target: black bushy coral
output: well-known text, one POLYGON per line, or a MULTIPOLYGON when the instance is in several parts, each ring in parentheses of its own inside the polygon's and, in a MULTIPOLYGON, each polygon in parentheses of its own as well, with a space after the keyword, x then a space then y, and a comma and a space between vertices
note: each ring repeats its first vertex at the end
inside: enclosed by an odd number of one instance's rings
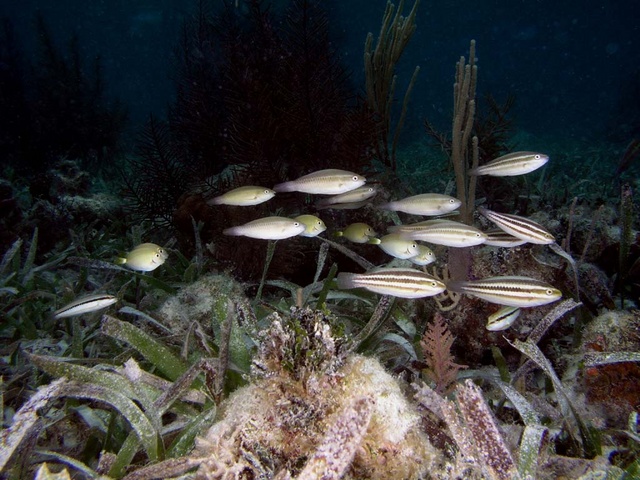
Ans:
POLYGON ((3 20, 0 48, 0 107, 3 112, 12 112, 1 119, 0 148, 10 164, 21 169, 30 169, 32 173, 39 173, 51 166, 51 162, 62 156, 84 160, 102 161, 111 159, 119 145, 120 136, 126 120, 126 112, 118 102, 110 103, 104 97, 104 76, 99 57, 91 66, 87 65, 81 54, 81 47, 77 36, 73 35, 65 52, 57 47, 43 16, 39 15, 36 19, 39 55, 36 61, 32 63, 24 59, 24 55, 13 35, 9 20, 3 20))
POLYGON ((242 181, 252 182, 258 179, 265 184, 272 184, 322 168, 335 167, 363 170, 369 165, 372 153, 369 147, 375 133, 375 121, 349 87, 347 72, 340 63, 329 38, 329 21, 319 1, 293 0, 279 18, 258 0, 246 1, 246 13, 242 16, 234 6, 228 6, 214 17, 201 2, 195 16, 185 25, 179 50, 176 80, 178 96, 170 112, 170 125, 177 142, 189 156, 188 163, 202 167, 206 177, 219 172, 229 165, 243 172, 242 181))

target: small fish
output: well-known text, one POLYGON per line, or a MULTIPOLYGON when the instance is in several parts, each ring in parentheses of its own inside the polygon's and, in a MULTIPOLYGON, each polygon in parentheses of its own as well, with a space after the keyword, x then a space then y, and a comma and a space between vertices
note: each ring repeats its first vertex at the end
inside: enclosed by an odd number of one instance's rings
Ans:
POLYGON ((276 192, 267 188, 259 186, 243 186, 225 193, 219 196, 213 198, 207 201, 207 205, 221 205, 244 206, 251 206, 260 204, 269 200, 275 196, 276 192))
POLYGON ((54 312, 53 317, 54 319, 63 318, 80 315, 86 313, 97 311, 108 307, 118 301, 116 296, 105 294, 93 294, 80 297, 54 312))
POLYGON ((120 257, 116 259, 116 264, 123 264, 133 270, 147 272, 153 271, 165 262, 168 257, 168 253, 164 248, 152 243, 144 243, 139 245, 132 250, 124 257, 120 257))
POLYGON ((442 225, 447 222, 455 225, 459 223, 457 222, 442 218, 433 219, 407 224, 389 226, 387 230, 390 232, 397 232, 406 234, 415 231, 419 231, 424 229, 424 227, 438 224, 442 225))
POLYGON ((509 328, 515 321, 518 317, 521 311, 519 307, 509 306, 504 306, 496 312, 488 317, 486 328, 489 331, 500 331, 509 328))
POLYGON ((422 245, 418 245, 418 254, 415 256, 409 258, 408 260, 412 263, 419 266, 425 266, 435 262, 436 258, 434 253, 429 247, 422 245))
POLYGON ((514 215, 495 212, 479 206, 478 211, 500 228, 506 232, 527 242, 535 244, 550 244, 555 242, 555 237, 539 224, 524 217, 514 215))
POLYGON ((321 199, 316 204, 316 208, 321 209, 332 208, 344 208, 344 205, 358 205, 352 208, 358 208, 366 203, 366 201, 374 197, 377 193, 376 187, 366 185, 345 193, 321 199))
POLYGON ((390 202, 380 207, 387 210, 398 211, 410 214, 429 216, 446 214, 456 209, 461 205, 461 201, 453 197, 446 195, 434 193, 425 193, 390 202))
POLYGON ((518 307, 531 307, 543 305, 556 301, 562 297, 561 291, 546 283, 535 279, 519 276, 499 276, 479 280, 465 281, 451 281, 447 283, 447 289, 453 292, 472 295, 490 302, 497 304, 518 307))
POLYGON ((501 229, 494 229, 484 232, 487 236, 485 243, 487 245, 501 247, 514 247, 522 245, 526 243, 526 240, 516 237, 508 233, 501 229))
POLYGON ((244 236, 257 239, 274 240, 278 240, 292 237, 300 234, 305 231, 306 226, 299 221, 285 217, 275 216, 271 216, 258 219, 239 226, 235 226, 224 230, 222 234, 233 236, 244 236))
POLYGON ((294 180, 278 184, 272 189, 278 192, 300 192, 312 194, 326 194, 330 195, 346 193, 364 185, 366 181, 364 177, 355 173, 348 171, 336 169, 325 169, 308 174, 294 180))
POLYGON ((364 223, 358 222, 348 225, 344 230, 335 232, 335 235, 339 237, 343 237, 354 243, 358 243, 362 244, 367 243, 371 240, 371 238, 376 236, 376 233, 373 228, 364 223))
POLYGON ((470 171, 471 175, 509 176, 514 176, 529 173, 539 168, 548 162, 549 158, 547 155, 541 153, 524 151, 513 152, 497 158, 470 171))
POLYGON ((313 215, 306 214, 300 215, 293 219, 301 223, 305 226, 305 230, 299 236, 310 237, 314 237, 325 231, 327 228, 325 224, 321 219, 313 215))
POLYGON ((392 233, 382 237, 379 239, 372 239, 369 243, 378 245, 387 254, 400 259, 408 259, 415 256, 419 253, 417 241, 413 240, 409 240, 403 237, 398 233, 392 233))
POLYGON ((400 230, 399 233, 406 238, 425 242, 453 247, 468 247, 478 245, 484 243, 486 239, 486 235, 481 231, 474 227, 458 222, 443 220, 406 232, 400 230))
POLYGON ((421 271, 409 268, 383 268, 360 274, 340 272, 337 277, 337 284, 340 289, 364 288, 370 291, 381 294, 404 298, 419 298, 437 295, 443 292, 446 288, 445 284, 438 279, 421 271))

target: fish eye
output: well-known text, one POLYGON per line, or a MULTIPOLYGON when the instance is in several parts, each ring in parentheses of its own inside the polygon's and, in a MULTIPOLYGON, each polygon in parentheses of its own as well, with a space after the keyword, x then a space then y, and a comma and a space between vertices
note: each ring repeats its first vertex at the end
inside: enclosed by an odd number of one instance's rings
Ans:
POLYGON ((416 247, 417 249, 417 244, 413 243, 411 247, 415 249, 416 247))
POLYGON ((546 292, 547 295, 551 296, 553 294, 553 290, 549 289, 547 289, 546 292))
POLYGON ((449 202, 450 203, 452 204, 456 202, 455 201, 454 199, 450 199, 449 202))
POLYGON ((270 190, 269 189, 265 189, 264 192, 265 194, 269 194, 270 192, 270 190))
POLYGON ((540 159, 542 157, 538 154, 537 154, 533 157, 536 159, 540 159))
POLYGON ((356 175, 355 174, 352 178, 353 181, 358 181, 359 179, 360 178, 356 175))
POLYGON ((322 225, 322 221, 320 219, 317 223, 317 225, 321 226, 322 225))
POLYGON ((294 222, 294 226, 300 226, 300 223, 298 222, 294 222))

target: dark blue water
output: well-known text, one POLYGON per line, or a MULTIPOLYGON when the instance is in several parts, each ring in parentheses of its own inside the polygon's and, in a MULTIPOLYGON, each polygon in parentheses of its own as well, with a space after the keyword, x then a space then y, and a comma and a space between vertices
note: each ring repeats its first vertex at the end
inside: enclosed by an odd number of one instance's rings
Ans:
MULTIPOLYGON (((422 134, 422 124, 425 117, 447 130, 449 123, 454 65, 459 56, 467 54, 470 39, 476 39, 479 73, 479 94, 490 93, 500 100, 513 92, 517 97, 515 116, 518 128, 536 134, 553 134, 565 137, 588 138, 592 135, 608 135, 619 126, 623 131, 620 140, 639 129, 635 124, 639 118, 640 10, 636 1, 577 1, 537 0, 515 1, 423 0, 419 7, 416 32, 397 69, 401 94, 416 64, 422 68, 413 94, 404 139, 409 140, 422 134)), ((184 18, 194 10, 195 4, 176 0, 137 1, 119 0, 89 1, 67 0, 61 1, 26 0, 19 2, 2 2, 0 16, 9 17, 28 61, 33 57, 36 45, 35 14, 40 12, 49 26, 56 43, 63 46, 74 32, 78 34, 82 53, 88 60, 100 54, 103 63, 107 94, 122 101, 129 110, 131 127, 145 120, 151 112, 162 117, 175 91, 172 79, 172 59, 184 18)), ((331 12, 334 41, 356 87, 363 88, 362 54, 365 36, 370 31, 377 35, 386 2, 382 0, 352 0, 343 2, 329 1, 323 3, 331 12)), ((407 13, 412 2, 404 6, 407 13)))

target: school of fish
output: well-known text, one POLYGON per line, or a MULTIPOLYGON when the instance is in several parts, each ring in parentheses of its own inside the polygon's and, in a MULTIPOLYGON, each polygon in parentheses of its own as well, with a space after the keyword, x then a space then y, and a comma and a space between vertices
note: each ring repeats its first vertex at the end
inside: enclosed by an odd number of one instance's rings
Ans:
MULTIPOLYGON (((372 227, 362 222, 354 223, 336 231, 334 235, 355 243, 376 245, 391 257, 407 260, 418 267, 429 265, 436 260, 433 251, 421 242, 458 248, 466 248, 484 244, 499 247, 515 247, 525 243, 550 244, 556 240, 543 226, 525 217, 492 211, 480 206, 477 210, 498 228, 484 232, 476 227, 444 218, 435 218, 415 223, 390 226, 387 234, 379 237, 372 227)), ((488 318, 487 329, 493 331, 503 330, 513 324, 522 308, 539 306, 558 300, 563 294, 552 286, 536 279, 520 276, 505 276, 471 280, 444 281, 416 268, 379 267, 364 273, 340 272, 335 280, 339 289, 362 288, 378 294, 407 298, 420 298, 438 295, 445 291, 474 296, 503 307, 488 318)), ((254 206, 268 201, 280 193, 296 192, 325 196, 315 202, 316 209, 355 209, 369 204, 379 191, 375 186, 366 185, 366 178, 354 172, 337 169, 324 169, 276 185, 272 188, 253 185, 239 187, 207 200, 209 206, 254 206)), ((224 229, 225 235, 277 241, 297 236, 314 237, 328 230, 324 221, 316 215, 304 214, 295 217, 269 216, 224 229)), ((390 211, 432 217, 455 214, 462 202, 457 198, 437 193, 424 193, 383 203, 379 208, 390 211)), ((470 175, 509 176, 526 174, 546 164, 550 158, 542 153, 522 151, 504 155, 470 171, 470 175)), ((151 272, 163 264, 169 256, 164 248, 152 243, 142 243, 123 256, 116 259, 116 263, 140 272, 151 272)), ((104 309, 117 302, 116 297, 106 294, 95 294, 79 298, 54 312, 54 318, 62 318, 104 309)))

